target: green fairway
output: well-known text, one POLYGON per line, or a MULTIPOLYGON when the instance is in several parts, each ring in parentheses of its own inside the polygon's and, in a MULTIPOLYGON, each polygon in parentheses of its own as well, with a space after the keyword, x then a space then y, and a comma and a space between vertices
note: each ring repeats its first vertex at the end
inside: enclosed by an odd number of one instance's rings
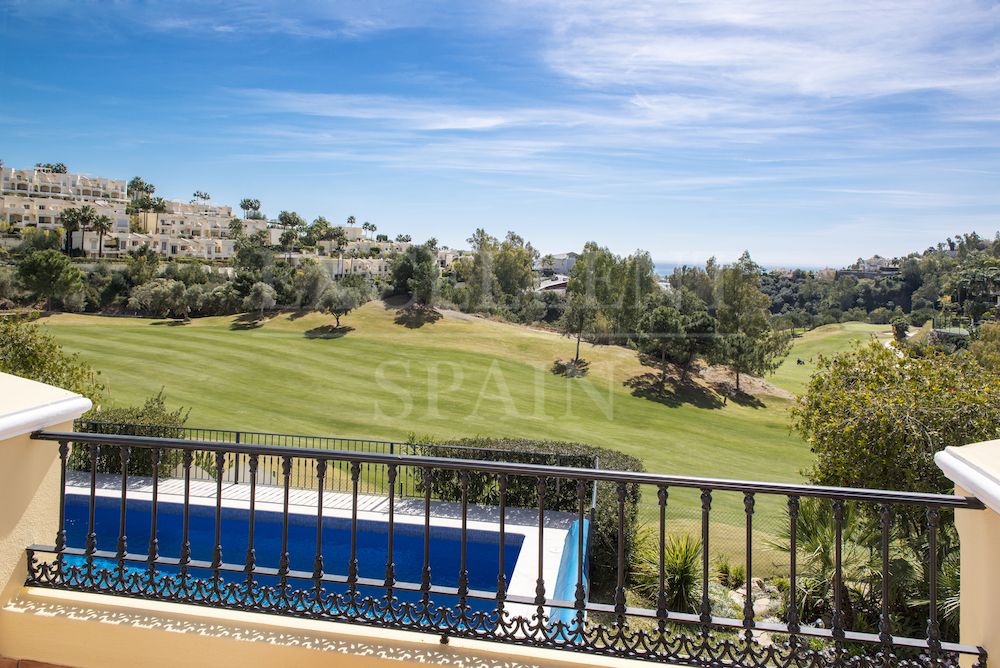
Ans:
POLYGON ((891 338, 891 330, 889 325, 875 325, 857 322, 849 322, 822 326, 794 338, 791 352, 784 362, 768 380, 776 385, 793 393, 800 394, 806 389, 809 380, 816 367, 817 357, 822 354, 827 356, 848 350, 856 341, 863 341, 873 336, 882 340, 891 338), (806 364, 800 365, 796 361, 800 359, 806 364))
MULTIPOLYGON (((570 380, 548 372, 554 358, 572 356, 573 342, 550 332, 451 314, 438 321, 411 328, 394 322, 395 312, 373 302, 343 320, 349 331, 332 332, 332 318, 317 314, 276 316, 257 329, 232 329, 234 317, 197 319, 182 325, 163 321, 61 314, 42 320, 59 342, 99 370, 114 403, 135 404, 164 388, 169 404, 191 407, 190 426, 402 440, 409 435, 440 437, 487 435, 577 441, 620 449, 641 458, 649 471, 684 475, 796 482, 812 458, 806 446, 788 427, 789 401, 764 396, 764 407, 656 402, 633 396, 623 382, 645 371, 632 351, 618 347, 584 345, 583 354, 592 363, 587 378, 570 380)), ((718 495, 712 516, 720 531, 718 547, 740 540, 742 497, 718 495)), ((677 490, 671 494, 670 516, 677 526, 689 526, 699 514, 697 495, 677 490)), ((833 340, 839 348, 863 330, 848 325, 841 335, 798 338, 797 350, 825 351, 833 340)), ((759 502, 761 530, 778 526, 780 507, 765 500, 759 502)), ((779 379, 785 388, 798 378, 801 368, 794 368, 794 352, 791 369, 779 379)), ((655 494, 644 494, 644 514, 654 510, 655 494)))

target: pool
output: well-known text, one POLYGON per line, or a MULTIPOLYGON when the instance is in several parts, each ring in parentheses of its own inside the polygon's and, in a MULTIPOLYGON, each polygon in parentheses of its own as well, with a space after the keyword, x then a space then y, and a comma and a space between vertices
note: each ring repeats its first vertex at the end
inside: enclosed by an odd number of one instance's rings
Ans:
MULTIPOLYGON (((537 527, 508 526, 502 548, 509 595, 534 595, 534 581, 537 576, 537 527)), ((481 522, 471 522, 467 530, 466 557, 469 589, 496 592, 501 550, 499 531, 481 522)), ((571 601, 576 575, 578 526, 560 531, 545 539, 547 596, 571 601)), ((432 518, 429 555, 432 583, 436 587, 458 587, 461 560, 461 531, 456 522, 432 518)), ((396 582, 420 583, 424 557, 424 517, 396 515, 393 532, 393 557, 396 582)), ((358 516, 357 549, 359 577, 383 581, 388 555, 388 521, 358 516)), ((289 569, 312 574, 316 548, 316 508, 291 508, 288 517, 289 569)), ((323 521, 322 555, 324 574, 347 576, 351 549, 351 517, 331 512, 323 521)), ((250 514, 247 508, 224 505, 220 516, 223 563, 242 565, 246 558, 250 514)), ((255 514, 255 555, 258 568, 278 568, 281 555, 282 513, 258 508, 255 514)), ((215 505, 202 499, 189 505, 189 537, 193 561, 212 561, 215 542, 215 505)), ((182 541, 183 503, 161 500, 157 506, 157 537, 160 557, 179 558, 182 541)), ((102 489, 95 498, 95 530, 98 550, 115 551, 119 532, 120 495, 102 489)), ((133 555, 146 555, 150 538, 151 500, 130 493, 126 506, 127 547, 133 555)), ((78 488, 66 491, 66 546, 84 549, 88 527, 89 495, 78 488)), ((471 598, 467 601, 471 610, 493 611, 495 601, 471 598)), ((394 593, 401 601, 419 601, 420 592, 395 589, 394 593)), ((436 605, 457 606, 457 597, 434 594, 433 599, 436 605)), ((223 571, 220 578, 227 582, 244 582, 243 572, 223 571)), ((380 587, 359 587, 360 594, 381 597, 385 590, 380 587)), ((344 592, 348 587, 343 583, 324 582, 326 592, 344 592)), ((302 590, 314 587, 310 579, 292 579, 289 584, 302 590)), ((213 575, 209 569, 191 568, 191 576, 205 578, 213 575)), ((257 575, 260 584, 277 584, 276 577, 257 575)), ((177 567, 163 564, 156 569, 167 574, 177 573, 177 567)), ((112 568, 116 561, 97 559, 97 567, 112 568)), ((145 564, 132 562, 128 570, 145 571, 145 564)), ((563 618, 568 611, 552 610, 553 618, 563 618)), ((73 563, 83 558, 66 557, 73 563)))

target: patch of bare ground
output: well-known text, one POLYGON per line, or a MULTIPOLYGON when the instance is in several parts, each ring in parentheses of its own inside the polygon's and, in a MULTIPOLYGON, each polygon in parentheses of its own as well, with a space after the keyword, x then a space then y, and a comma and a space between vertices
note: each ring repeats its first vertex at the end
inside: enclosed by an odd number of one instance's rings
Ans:
MULTIPOLYGON (((702 381, 720 394, 731 396, 736 392, 736 380, 735 375, 728 367, 703 365, 697 370, 697 374, 702 381)), ((764 379, 744 374, 740 375, 740 393, 754 397, 769 396, 782 399, 792 400, 796 398, 794 394, 775 385, 764 379)))

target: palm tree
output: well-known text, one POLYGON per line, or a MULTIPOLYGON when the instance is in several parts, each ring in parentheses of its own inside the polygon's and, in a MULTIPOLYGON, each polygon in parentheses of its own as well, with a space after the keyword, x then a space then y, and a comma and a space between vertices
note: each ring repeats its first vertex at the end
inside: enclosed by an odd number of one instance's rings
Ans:
POLYGON ((72 234, 80 229, 81 221, 81 210, 77 208, 67 208, 61 214, 60 219, 65 232, 65 254, 70 255, 72 234))
POLYGON ((348 217, 346 223, 348 227, 352 227, 356 226, 356 219, 354 215, 348 217))
POLYGON ((93 228, 98 215, 96 210, 93 206, 85 205, 80 208, 80 214, 79 227, 81 234, 80 250, 85 254, 85 235, 86 231, 93 228))
POLYGON ((99 244, 98 248, 99 252, 99 258, 103 256, 103 237, 112 230, 112 219, 106 215, 97 215, 93 221, 92 225, 92 229, 98 233, 99 237, 99 244))
POLYGON ((210 201, 211 197, 207 192, 196 190, 193 194, 192 202, 196 201, 196 200, 204 202, 210 201))
POLYGON ((248 220, 250 211, 259 211, 261 205, 259 200, 252 198, 243 198, 240 203, 240 207, 244 213, 244 218, 248 220))

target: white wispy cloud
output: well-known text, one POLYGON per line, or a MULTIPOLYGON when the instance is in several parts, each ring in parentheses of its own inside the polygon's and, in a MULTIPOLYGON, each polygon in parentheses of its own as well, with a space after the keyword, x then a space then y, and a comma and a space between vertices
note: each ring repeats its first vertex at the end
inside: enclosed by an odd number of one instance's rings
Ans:
POLYGON ((730 90, 755 96, 781 94, 850 98, 897 94, 920 90, 939 90, 972 94, 995 92, 1000 84, 1000 49, 996 40, 1000 23, 1000 5, 972 0, 880 0, 862 3, 834 3, 818 0, 717 0, 713 2, 662 2, 639 0, 630 3, 566 1, 535 6, 553 25, 544 57, 554 69, 589 86, 681 87, 713 91, 730 90))

